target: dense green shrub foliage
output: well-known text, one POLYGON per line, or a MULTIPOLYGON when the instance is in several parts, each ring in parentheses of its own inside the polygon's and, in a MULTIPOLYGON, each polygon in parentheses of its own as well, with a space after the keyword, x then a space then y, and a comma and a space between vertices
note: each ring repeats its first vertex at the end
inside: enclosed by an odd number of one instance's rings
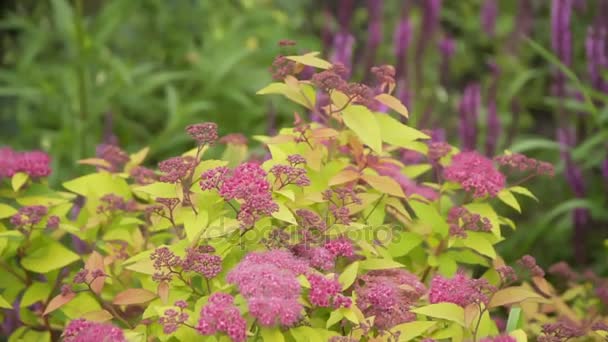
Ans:
POLYGON ((273 66, 278 81, 260 89, 259 94, 279 94, 317 115, 314 123, 295 111, 293 125, 272 136, 255 136, 270 152, 265 158, 250 158, 243 136, 232 135, 219 138, 215 123, 189 125, 185 132, 195 144, 192 150, 159 163, 157 172, 141 166, 149 149, 129 155, 115 146, 106 146, 100 157, 80 160, 98 170, 63 183, 60 189, 52 189, 45 180, 49 161, 45 154, 4 151, 0 236, 1 267, 0 302, 4 333, 11 333, 10 341, 37 341, 62 340, 163 341, 410 341, 562 341, 583 336, 605 340, 608 281, 590 272, 580 275, 562 263, 547 270, 562 279, 551 284, 533 256, 523 255, 518 263, 507 266, 495 248, 517 224, 494 209, 499 202, 519 211, 521 197, 537 198, 522 183, 538 176, 552 176, 552 165, 507 151, 492 160, 472 150, 463 151, 401 122, 411 114, 395 96, 394 68, 387 66, 374 67, 369 84, 348 82, 344 65, 328 63, 313 53, 277 58, 273 66), (309 80, 298 79, 305 66, 317 69, 309 80), (221 159, 206 157, 224 145, 221 159), (405 165, 399 160, 404 152, 413 162, 405 165))

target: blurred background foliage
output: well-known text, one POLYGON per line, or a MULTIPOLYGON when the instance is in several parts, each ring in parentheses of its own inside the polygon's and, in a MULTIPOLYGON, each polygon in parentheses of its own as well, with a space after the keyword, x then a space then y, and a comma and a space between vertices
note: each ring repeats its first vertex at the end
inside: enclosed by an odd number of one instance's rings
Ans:
MULTIPOLYGON (((276 43, 283 38, 298 41, 290 53, 321 51, 325 56, 352 66, 354 79, 366 80, 371 64, 396 64, 400 98, 409 105, 413 126, 431 129, 441 128, 449 142, 458 142, 468 100, 465 89, 477 89, 474 147, 492 156, 507 149, 554 163, 558 172, 553 179, 536 179, 530 189, 541 199, 539 203, 522 197, 523 213, 510 212, 519 228, 502 246, 504 254, 512 260, 526 253, 534 254, 543 266, 561 260, 607 272, 605 240, 608 232, 608 95, 592 83, 591 66, 594 62, 588 52, 591 31, 608 28, 607 0, 459 0, 307 0, 15 0, 2 2, 0 73, 0 145, 10 145, 17 149, 41 148, 54 156, 54 182, 81 172, 74 161, 95 154, 95 146, 115 134, 121 146, 131 152, 150 145, 152 163, 185 150, 189 145, 182 128, 187 124, 203 121, 217 121, 222 134, 240 132, 250 137, 290 123, 295 109, 282 100, 256 96, 255 92, 272 79, 268 70, 275 56, 285 52, 276 43), (563 57, 551 42, 556 34, 551 7, 566 2, 571 11, 567 28, 571 34, 571 62, 563 57), (565 77, 563 93, 556 92, 560 69, 565 77), (559 132, 571 131, 571 138, 559 140, 559 132), (499 123, 491 121, 494 106, 499 123)), ((606 57, 600 68, 602 78, 606 71, 606 57)), ((608 44, 603 30, 604 50, 608 44)))

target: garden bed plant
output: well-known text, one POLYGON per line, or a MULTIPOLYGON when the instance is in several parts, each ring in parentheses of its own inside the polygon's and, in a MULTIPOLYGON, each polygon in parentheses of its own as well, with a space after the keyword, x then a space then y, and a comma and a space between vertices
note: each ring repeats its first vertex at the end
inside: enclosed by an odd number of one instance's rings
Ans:
POLYGON ((522 255, 518 263, 507 266, 494 247, 517 227, 505 209, 522 210, 517 197, 536 197, 523 186, 537 176, 552 176, 552 165, 507 151, 492 160, 472 150, 461 151, 431 133, 405 125, 410 113, 394 96, 394 69, 390 66, 373 67, 371 84, 348 82, 346 68, 310 54, 278 57, 272 66, 276 82, 260 90, 258 94, 279 94, 302 106, 302 111, 294 113, 293 127, 283 128, 274 136, 255 136, 267 149, 268 155, 260 159, 247 152, 247 139, 237 133, 219 138, 214 122, 189 125, 184 133, 191 137, 194 149, 159 163, 157 171, 143 166, 148 149, 129 154, 114 145, 99 146, 98 157, 79 161, 97 171, 63 183, 61 189, 50 189, 44 178, 50 173, 48 156, 40 152, 17 152, 5 147, 0 152, 1 201, 0 206, 0 302, 3 334, 11 341, 528 341, 606 340, 607 332, 608 281, 588 272, 580 275, 563 263, 550 267, 551 281, 532 256, 522 255), (210 149, 224 149, 222 159, 205 158, 210 149), (316 69, 310 78, 298 78, 301 71, 316 69))

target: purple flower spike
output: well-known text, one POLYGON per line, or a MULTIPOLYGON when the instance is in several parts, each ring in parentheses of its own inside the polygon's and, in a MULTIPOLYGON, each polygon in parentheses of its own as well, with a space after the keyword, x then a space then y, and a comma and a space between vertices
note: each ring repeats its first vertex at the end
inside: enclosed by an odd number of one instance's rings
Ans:
POLYGON ((406 78, 407 74, 407 56, 408 48, 411 42, 412 30, 410 19, 404 14, 397 25, 395 29, 393 41, 394 47, 394 52, 396 59, 396 78, 406 78))
POLYGON ((497 65, 493 62, 491 66, 494 78, 489 91, 487 109, 487 127, 486 150, 486 155, 490 157, 494 155, 498 143, 498 139, 501 131, 501 124, 497 112, 497 91, 499 72, 497 65))
MULTIPOLYGON (((572 40, 570 28, 573 0, 552 0, 551 20, 552 40, 552 48, 557 56, 565 66, 570 66, 572 61, 572 40)), ((555 87, 556 95, 561 96, 565 96, 565 78, 562 72, 558 72, 556 75, 556 80, 555 87)))
POLYGON ((482 6, 481 11, 481 25, 484 31, 489 37, 493 37, 495 35, 496 21, 498 14, 498 4, 496 0, 485 0, 482 6))
POLYGON ((445 37, 439 44, 439 48, 441 55, 440 76, 440 80, 441 84, 444 88, 448 88, 448 80, 450 69, 450 62, 455 52, 456 48, 456 43, 453 39, 449 37, 445 37))
POLYGON ((423 15, 420 34, 418 40, 415 59, 416 67, 416 84, 417 88, 422 88, 422 82, 424 78, 422 70, 423 57, 429 42, 431 41, 439 25, 439 22, 442 0, 427 0, 422 2, 423 10, 423 15))
POLYGON ((478 83, 470 83, 465 89, 459 106, 460 116, 460 126, 459 130, 462 148, 465 150, 472 150, 476 148, 477 132, 477 122, 480 103, 480 87, 478 83))
POLYGON ((368 32, 365 56, 365 71, 369 76, 370 69, 375 63, 376 52, 382 40, 382 20, 383 0, 368 0, 367 5, 369 16, 368 23, 368 32))
POLYGON ((604 80, 601 73, 608 68, 608 59, 606 55, 607 47, 606 42, 607 34, 605 28, 598 25, 589 27, 586 39, 585 48, 586 46, 587 65, 588 71, 592 86, 596 89, 600 91, 608 92, 608 85, 604 80))

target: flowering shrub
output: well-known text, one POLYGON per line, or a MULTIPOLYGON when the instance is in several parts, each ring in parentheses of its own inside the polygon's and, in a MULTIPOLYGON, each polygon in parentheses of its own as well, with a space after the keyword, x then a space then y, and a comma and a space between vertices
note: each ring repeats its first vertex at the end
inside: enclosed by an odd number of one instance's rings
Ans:
POLYGON ((521 212, 517 196, 536 197, 520 184, 534 177, 553 173, 552 166, 508 151, 493 161, 473 151, 462 151, 402 123, 410 113, 392 94, 395 87, 392 66, 373 67, 374 84, 351 83, 345 78, 349 71, 342 65, 333 65, 312 54, 282 57, 275 63, 277 80, 258 93, 281 94, 314 114, 315 122, 305 121, 299 113, 294 113, 294 127, 282 129, 276 136, 256 136, 270 151, 265 161, 247 160, 241 151, 246 139, 237 135, 219 139, 215 123, 191 125, 185 130, 193 140, 194 149, 159 163, 159 173, 141 166, 148 149, 129 155, 117 147, 104 147, 100 157, 80 161, 96 167, 98 171, 63 183, 63 190, 50 189, 38 171, 49 158, 36 155, 35 168, 19 167, 3 175, 0 225, 2 333, 17 341, 145 341, 194 340, 271 341, 465 341, 560 341, 583 336, 607 338, 608 281, 593 274, 580 275, 561 263, 547 270, 559 280, 552 286, 533 257, 524 255, 517 265, 507 266, 494 248, 516 224, 497 210, 501 203, 521 212), (204 158, 218 139, 227 143, 224 161, 204 158), (322 69, 307 81, 296 77, 306 66, 322 69))

